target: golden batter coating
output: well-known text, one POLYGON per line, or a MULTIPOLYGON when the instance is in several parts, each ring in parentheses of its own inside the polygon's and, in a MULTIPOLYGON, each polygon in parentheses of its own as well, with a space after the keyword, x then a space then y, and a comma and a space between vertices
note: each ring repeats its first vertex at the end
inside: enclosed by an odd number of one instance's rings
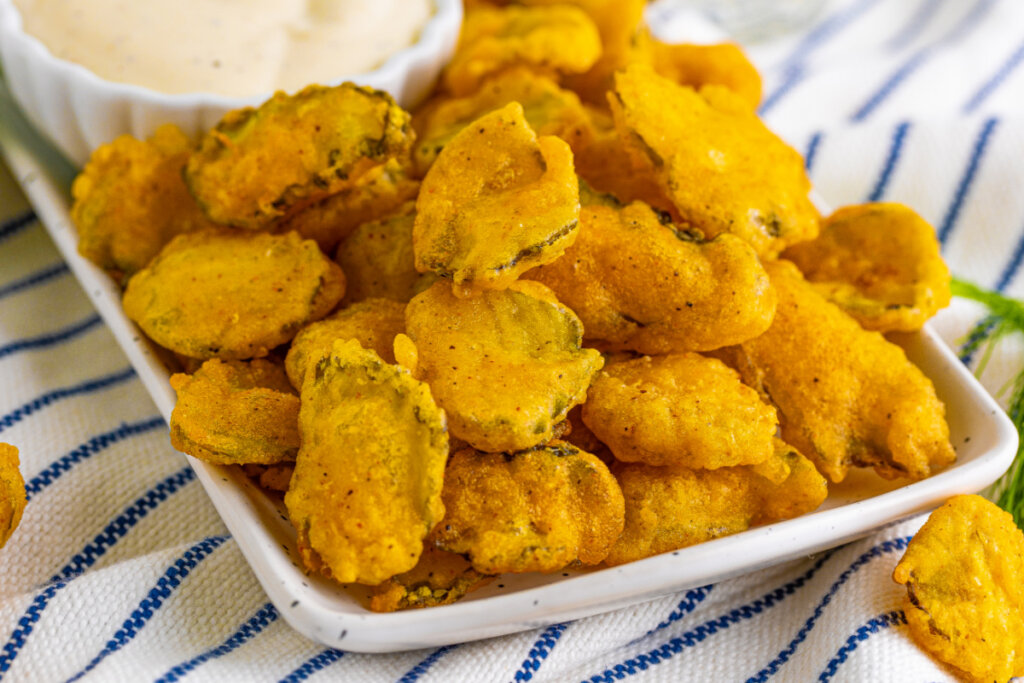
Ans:
POLYGON ((391 578, 375 588, 368 607, 375 612, 389 612, 451 604, 472 591, 492 581, 494 577, 484 575, 475 570, 469 561, 460 555, 443 551, 429 544, 424 549, 419 562, 412 570, 391 578))
POLYGON ((777 299, 755 251, 740 239, 727 233, 707 242, 699 232, 683 230, 640 201, 620 209, 605 205, 590 205, 581 209, 579 235, 562 257, 549 264, 530 271, 525 277, 544 283, 582 319, 586 339, 606 350, 633 350, 651 355, 683 351, 706 351, 754 338, 769 328, 777 299))
POLYGON ((1004 682, 1024 674, 1024 536, 1009 514, 978 495, 960 495, 952 498, 934 512, 910 542, 903 557, 894 570, 893 580, 908 587, 904 610, 913 639, 924 649, 956 669, 965 679, 979 683, 1004 682))
POLYGON ((474 7, 466 12, 458 46, 442 76, 442 82, 449 92, 459 97, 475 93, 484 77, 521 64, 546 73, 580 73, 590 68, 601 55, 600 35, 592 20, 581 9, 567 5, 542 6, 474 7))
POLYGON ((585 565, 597 564, 603 560, 623 528, 623 498, 614 477, 599 459, 565 442, 553 441, 544 446, 513 454, 487 454, 468 449, 453 454, 445 472, 444 501, 447 515, 435 533, 437 547, 467 556, 477 571, 485 574, 555 571, 575 562, 585 565))
POLYGON ((413 246, 413 226, 416 214, 414 202, 406 202, 395 214, 379 220, 364 223, 354 230, 339 246, 334 258, 346 274, 348 284, 341 304, 348 305, 370 298, 386 298, 405 303, 431 285, 437 277, 432 273, 420 273, 416 270, 413 246))
POLYGON ((628 137, 631 153, 652 168, 666 194, 672 199, 683 222, 699 229, 709 238, 728 232, 747 240, 762 256, 775 256, 789 245, 814 238, 818 231, 818 214, 808 196, 810 185, 801 156, 765 127, 743 99, 723 86, 709 85, 696 91, 658 75, 649 67, 634 65, 616 75, 614 92, 609 98, 616 124, 622 134, 628 137))
POLYGON ((576 237, 579 213, 579 192, 570 149, 564 141, 550 136, 538 139, 527 123, 521 106, 516 102, 482 117, 458 133, 445 147, 423 181, 413 231, 416 268, 421 272, 432 271, 455 282, 458 294, 467 296, 486 289, 503 289, 530 267, 547 263, 561 255, 576 237))
POLYGON ((169 380, 178 397, 171 417, 170 436, 173 447, 198 459, 215 464, 272 464, 295 459, 299 446, 298 416, 299 412, 299 398, 293 391, 281 366, 265 359, 257 359, 250 362, 210 359, 193 374, 174 374, 169 380))
POLYGON ((744 531, 753 526, 770 523, 797 516, 816 509, 827 496, 827 483, 810 462, 794 449, 777 440, 774 456, 758 466, 727 467, 713 470, 692 469, 675 466, 657 467, 639 463, 615 464, 613 471, 621 486, 625 501, 626 518, 624 531, 604 562, 609 565, 617 565, 744 531), (761 473, 777 471, 780 467, 786 478, 775 483, 761 473))
POLYGON ((344 294, 345 278, 340 268, 321 253, 314 241, 300 239, 296 233, 277 235, 221 229, 210 229, 178 236, 168 244, 152 262, 130 279, 123 300, 124 311, 155 343, 182 355, 197 358, 243 359, 266 356, 272 348, 288 342, 303 326, 328 314, 344 294))
POLYGON ((689 86, 697 90, 706 85, 720 85, 726 87, 745 101, 751 111, 757 110, 762 94, 762 83, 760 75, 739 46, 734 43, 724 43, 704 45, 692 44, 668 44, 652 38, 654 69, 661 75, 681 85, 689 86))
POLYGON ((950 273, 941 256, 940 246, 933 228, 909 207, 894 203, 871 203, 845 207, 836 211, 824 221, 818 239, 789 247, 783 256, 793 262, 824 296, 857 320, 867 329, 881 331, 915 331, 950 301, 950 273))
MULTIPOLYGON (((562 79, 565 86, 577 92, 583 101, 603 108, 607 106, 606 93, 613 88, 613 74, 634 63, 650 64, 653 60, 651 35, 642 21, 647 0, 572 0, 572 4, 578 5, 588 13, 597 27, 601 38, 602 50, 600 57, 586 73, 568 75, 562 79)), ((541 0, 548 3, 554 0, 541 0)))
POLYGON ((0 548, 5 545, 20 522, 27 500, 24 480, 19 468, 20 462, 18 449, 11 445, 0 442, 0 548))
POLYGON ((447 411, 451 432, 479 450, 490 452, 514 452, 527 449, 553 438, 555 427, 574 405, 584 402, 588 385, 604 363, 598 351, 581 348, 582 330, 578 317, 558 302, 548 288, 534 282, 515 282, 508 290, 489 291, 470 299, 455 298, 448 283, 440 281, 408 303, 406 311, 406 332, 415 344, 414 360, 399 355, 396 341, 396 355, 402 364, 414 368, 418 376, 429 384, 438 403, 447 411))
POLYGON ((186 166, 185 182, 209 218, 218 223, 249 229, 262 229, 275 220, 293 215, 305 206, 355 185, 364 174, 394 158, 406 158, 414 140, 409 116, 387 93, 347 83, 331 88, 312 85, 291 96, 279 91, 257 109, 249 108, 229 112, 202 140, 186 166))
POLYGON ((882 477, 920 479, 955 460, 943 407, 930 380, 905 357, 904 351, 877 333, 866 331, 804 281, 796 267, 785 260, 765 264, 780 299, 772 326, 764 334, 722 355, 741 373, 748 384, 764 392, 778 409, 783 438, 809 457, 832 482, 842 481, 851 466, 873 467, 882 477))
POLYGON ((322 320, 311 324, 298 333, 291 343, 285 362, 288 380, 295 389, 300 390, 307 374, 326 356, 330 355, 335 341, 354 339, 364 348, 373 350, 387 363, 395 363, 393 345, 395 336, 405 331, 405 306, 398 302, 386 299, 368 299, 339 310, 322 320))
POLYGON ((194 145, 175 125, 166 124, 157 129, 152 137, 143 142, 126 134, 94 150, 83 170, 73 181, 71 216, 79 236, 78 252, 110 273, 115 280, 124 281, 147 264, 171 238, 177 235, 212 225, 192 198, 182 179, 182 171, 194 145))
POLYGON ((660 466, 670 465, 712 469, 730 466, 759 464, 769 459, 774 451, 773 440, 778 426, 774 408, 762 402, 756 391, 742 384, 737 373, 720 361, 691 353, 654 357, 646 356, 633 360, 607 363, 588 390, 588 399, 582 409, 583 421, 597 437, 610 448, 618 460, 660 466))
POLYGON ((435 404, 426 385, 413 379, 407 370, 383 362, 375 352, 363 349, 356 340, 336 341, 331 355, 321 361, 303 386, 299 421, 301 445, 285 503, 298 534, 297 545, 306 567, 343 583, 356 582, 374 586, 397 574, 411 570, 419 560, 427 534, 444 515, 441 490, 448 447, 444 413, 435 404))

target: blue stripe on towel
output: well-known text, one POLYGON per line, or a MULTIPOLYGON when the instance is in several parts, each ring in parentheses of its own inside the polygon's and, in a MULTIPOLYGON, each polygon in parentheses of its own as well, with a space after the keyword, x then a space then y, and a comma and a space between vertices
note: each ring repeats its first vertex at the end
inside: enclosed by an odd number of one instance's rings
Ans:
POLYGON ((884 197, 886 190, 903 148, 907 132, 912 124, 908 121, 904 121, 896 126, 885 163, 877 181, 873 189, 867 198, 867 202, 878 202, 884 197))
POLYGON ((823 137, 823 133, 819 131, 813 134, 809 140, 807 146, 804 156, 805 171, 810 174, 820 145, 823 137))
POLYGON ((37 397, 7 414, 0 417, 0 433, 27 417, 59 400, 85 394, 93 393, 134 378, 136 374, 132 366, 114 373, 88 380, 79 384, 66 387, 59 388, 37 397))
POLYGON ((1000 275, 995 287, 998 291, 1003 292, 1009 286, 1024 260, 1024 231, 1023 229, 1009 261, 1000 275))
POLYGON ((94 314, 86 319, 54 332, 50 332, 34 337, 13 342, 0 347, 0 359, 18 352, 41 349, 57 345, 79 336, 100 325, 102 321, 98 315, 94 314))
POLYGON ((991 334, 993 330, 1000 321, 999 317, 992 315, 988 315, 977 323, 974 328, 970 331, 961 345, 960 352, 958 356, 959 360, 965 365, 970 365, 974 355, 980 347, 980 346, 991 334))
POLYGON ((256 636, 278 618, 278 613, 272 604, 266 603, 259 611, 221 644, 193 658, 173 667, 157 679, 155 683, 173 683, 205 662, 228 654, 256 636))
POLYGON ((87 441, 52 463, 45 469, 25 484, 26 492, 29 500, 35 495, 51 484, 72 468, 76 464, 104 450, 110 446, 133 436, 143 434, 158 428, 167 426, 161 416, 154 416, 135 423, 122 423, 118 428, 92 437, 87 441))
POLYGON ((630 645, 669 626, 695 610, 698 605, 712 592, 714 585, 708 585, 703 587, 692 589, 686 592, 683 598, 673 611, 663 620, 656 626, 648 631, 640 638, 638 638, 630 643, 630 645))
POLYGON ((399 679, 398 683, 413 683, 426 673, 433 664, 444 655, 448 652, 457 648, 457 645, 446 645, 435 650, 406 673, 399 679))
POLYGON ((315 673, 324 669, 339 660, 345 655, 344 651, 339 650, 332 648, 326 648, 309 659, 293 671, 281 679, 279 683, 299 683, 306 680, 315 673))
POLYGON ((196 566, 227 540, 230 536, 215 536, 206 538, 192 546, 167 569, 151 589, 101 651, 80 671, 68 679, 69 683, 79 679, 97 666, 103 659, 119 650, 131 641, 147 623, 196 566))
POLYGON ((0 678, 8 670, 26 641, 49 601, 58 591, 92 565, 125 535, 133 527, 164 501, 195 478, 194 471, 188 466, 164 479, 137 499, 112 521, 88 544, 51 578, 49 586, 37 595, 0 651, 0 678))
POLYGON ((988 118, 983 124, 975 142, 970 158, 959 183, 956 191, 938 231, 938 239, 944 246, 956 224, 968 193, 973 183, 993 133, 997 126, 999 120, 995 118, 988 118))
POLYGON ((835 675, 839 668, 858 647, 871 636, 885 629, 906 625, 906 616, 902 610, 896 610, 874 618, 859 628, 850 636, 832 659, 827 663, 826 667, 820 674, 818 679, 820 683, 826 683, 835 675))
POLYGON ((66 264, 62 263, 53 264, 8 284, 0 287, 0 299, 7 297, 14 294, 44 283, 56 278, 66 275, 70 272, 66 264))
POLYGON ((781 667, 788 661, 815 627, 817 621, 840 589, 854 574, 871 561, 882 556, 906 549, 910 536, 885 541, 873 547, 861 555, 836 579, 817 605, 811 615, 786 647, 763 669, 748 679, 746 683, 763 683, 778 672, 781 667))
POLYGON ((963 107, 963 113, 968 114, 973 112, 999 88, 1012 73, 1024 60, 1024 42, 1022 42, 1010 56, 997 70, 967 101, 963 107))
POLYGON ((528 681, 532 679, 555 646, 569 624, 564 622, 547 627, 539 636, 529 651, 528 655, 514 675, 513 681, 528 681))
POLYGON ((16 234, 31 225, 36 221, 36 214, 31 210, 23 214, 11 218, 1 223, 0 224, 0 242, 16 234))
POLYGON ((937 11, 940 5, 944 4, 945 0, 923 0, 914 13, 901 29, 885 44, 889 50, 897 50, 914 40, 924 29, 937 11))

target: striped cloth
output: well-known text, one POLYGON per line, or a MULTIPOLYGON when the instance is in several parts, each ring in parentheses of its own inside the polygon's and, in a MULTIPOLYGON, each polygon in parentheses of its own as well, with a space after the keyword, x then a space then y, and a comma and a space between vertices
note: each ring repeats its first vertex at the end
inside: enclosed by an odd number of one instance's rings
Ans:
MULTIPOLYGON (((400 681, 650 680, 913 681, 951 680, 950 673, 911 644, 891 572, 920 518, 824 554, 607 614, 488 641, 392 655, 364 655, 323 648, 289 629, 261 589, 183 458, 168 446, 167 431, 146 392, 5 171, 0 168, 0 440, 19 446, 30 499, 22 524, 0 556, 0 677, 15 681, 99 680, 286 681, 319 680, 400 681)), ((1024 193, 1016 170, 1024 155, 1024 6, 1020 0, 834 0, 804 33, 751 49, 765 76, 764 117, 805 156, 820 195, 835 206, 874 199, 909 203, 936 226, 953 272, 982 284, 1024 296, 1024 193)), ((954 346, 983 315, 976 306, 958 301, 934 322, 944 339, 954 346)), ((997 392, 1021 364, 1021 340, 1007 340, 988 364, 982 380, 997 392)), ((676 4, 661 2, 651 12, 666 33, 678 27, 676 4)))

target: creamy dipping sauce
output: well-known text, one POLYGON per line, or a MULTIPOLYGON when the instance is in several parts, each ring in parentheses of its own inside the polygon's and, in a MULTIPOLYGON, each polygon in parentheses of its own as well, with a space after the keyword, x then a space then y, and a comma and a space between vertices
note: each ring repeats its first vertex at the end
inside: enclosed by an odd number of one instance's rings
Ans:
POLYGON ((143 86, 165 93, 207 92, 230 96, 252 96, 280 89, 293 92, 310 83, 324 83, 375 69, 394 53, 414 43, 433 12, 433 0, 13 0, 22 15, 24 30, 39 39, 57 57, 80 64, 106 79, 143 86))

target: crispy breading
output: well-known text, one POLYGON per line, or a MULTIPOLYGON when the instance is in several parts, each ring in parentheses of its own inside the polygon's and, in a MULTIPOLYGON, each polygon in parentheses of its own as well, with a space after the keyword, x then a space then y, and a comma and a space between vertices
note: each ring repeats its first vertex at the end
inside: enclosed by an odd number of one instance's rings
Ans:
POLYGON ((602 50, 600 57, 586 73, 575 75, 567 75, 563 80, 564 85, 578 93, 585 102, 601 107, 607 107, 606 93, 613 88, 613 75, 633 63, 651 64, 654 59, 651 35, 642 21, 647 0, 571 0, 572 4, 582 7, 593 20, 598 29, 601 38, 602 50))
POLYGON ((489 291, 468 300, 454 296, 448 283, 438 282, 406 305, 406 332, 415 344, 415 359, 398 358, 429 385, 438 403, 447 411, 451 432, 479 450, 491 452, 513 452, 530 448, 553 438, 554 429, 572 407, 584 401, 588 385, 604 363, 598 351, 581 348, 582 330, 578 317, 558 302, 548 288, 533 282, 516 282, 507 290, 489 291))
POLYGON ((441 550, 431 545, 426 545, 417 565, 411 570, 393 577, 375 588, 369 604, 371 610, 377 612, 389 612, 406 609, 412 609, 451 604, 472 591, 492 581, 494 577, 484 575, 474 569, 469 561, 460 555, 441 550))
POLYGON ((757 109, 762 93, 762 83, 760 75, 739 46, 734 43, 723 43, 703 45, 695 44, 668 44, 652 38, 653 66, 659 74, 681 85, 689 86, 699 90, 702 86, 712 84, 724 86, 744 100, 752 111, 757 109))
POLYGON ((623 498, 614 477, 599 459, 565 442, 553 441, 544 446, 513 454, 487 454, 468 449, 454 453, 446 469, 443 495, 446 511, 445 518, 434 534, 439 548, 467 555, 477 571, 486 574, 510 572, 555 571, 575 562, 585 565, 597 564, 603 560, 623 528, 623 498))
POLYGON ((369 298, 386 298, 405 303, 432 284, 437 277, 432 273, 420 273, 416 270, 413 246, 413 225, 415 218, 415 202, 407 202, 394 214, 382 219, 361 224, 339 245, 334 258, 346 274, 347 288, 341 304, 348 305, 369 298))
POLYGON ((181 174, 194 145, 175 125, 167 124, 158 128, 150 138, 144 141, 125 135, 97 148, 73 183, 71 216, 77 230, 79 253, 107 271, 118 281, 125 280, 148 263, 170 239, 176 235, 211 226, 189 193, 181 174))
POLYGON ((681 229, 643 203, 637 202, 622 208, 594 204, 581 209, 579 235, 561 258, 528 272, 524 278, 536 280, 550 287, 564 304, 580 315, 587 340, 607 350, 633 350, 648 354, 710 350, 756 337, 770 326, 777 299, 754 249, 732 234, 723 234, 708 242, 698 232, 681 229))
POLYGON ((401 303, 387 299, 373 298, 342 308, 326 318, 303 328, 292 341, 284 363, 288 379, 296 390, 300 390, 307 374, 321 359, 330 354, 336 340, 354 339, 364 348, 375 351, 385 362, 395 363, 393 345, 395 336, 405 331, 405 306, 401 303))
POLYGON ((857 320, 867 329, 881 331, 915 331, 950 301, 950 273, 941 256, 940 246, 933 228, 909 207, 894 203, 871 203, 841 208, 823 221, 819 238, 790 247, 783 256, 793 262, 822 294, 857 320))
POLYGON ((594 434, 611 449, 617 459, 626 462, 640 462, 655 466, 674 465, 685 467, 713 469, 728 466, 759 464, 769 459, 774 451, 773 440, 778 426, 774 408, 762 402, 756 391, 742 384, 737 373, 720 361, 691 353, 684 353, 607 363, 588 390, 588 399, 582 409, 582 419, 594 434))
POLYGON ((441 491, 448 444, 444 413, 433 402, 429 388, 400 367, 384 363, 375 352, 361 348, 356 340, 336 341, 331 355, 321 361, 303 386, 299 421, 301 445, 285 503, 298 534, 297 545, 306 567, 344 583, 355 582, 374 585, 415 567, 423 548, 423 540, 444 514, 441 491))
POLYGON ((0 547, 4 546, 10 538, 21 520, 27 501, 24 479, 19 468, 20 462, 18 449, 12 445, 0 442, 0 547))
POLYGON ((748 384, 764 392, 777 407, 783 438, 809 457, 834 482, 842 481, 851 466, 873 467, 882 477, 920 479, 955 460, 944 409, 931 381, 906 358, 904 351, 875 332, 865 331, 853 319, 823 297, 803 279, 795 266, 785 260, 765 264, 779 299, 775 319, 766 333, 721 355, 740 372, 748 384))
POLYGON ((787 444, 777 440, 774 455, 766 462, 756 466, 727 467, 713 470, 692 469, 675 466, 657 467, 639 463, 615 464, 612 470, 619 482, 625 499, 626 518, 624 531, 604 562, 609 565, 617 565, 744 531, 751 527, 794 517, 817 508, 827 496, 827 483, 809 461, 787 444), (780 467, 785 474, 781 482, 774 482, 762 473, 780 467))
POLYGON ((285 462, 272 465, 247 464, 242 467, 247 476, 255 480, 261 488, 277 493, 283 493, 287 491, 294 468, 294 462, 285 462))
POLYGON ((1024 534, 1014 523, 1012 516, 978 495, 960 495, 952 498, 934 512, 911 540, 903 557, 893 572, 893 580, 908 587, 904 610, 911 634, 919 645, 942 661, 955 667, 964 678, 978 683, 1005 682, 1016 676, 1024 676, 1024 534))
POLYGON ((576 237, 579 213, 578 181, 573 168, 571 150, 565 142, 552 136, 537 138, 524 118, 522 106, 515 102, 483 116, 458 133, 445 147, 423 181, 413 231, 416 268, 421 272, 432 271, 455 282, 458 294, 468 296, 480 290, 505 288, 527 269, 557 259, 576 237))
POLYGON ((810 186, 800 155, 764 126, 742 98, 722 86, 710 85, 702 87, 699 92, 660 76, 647 66, 635 65, 615 75, 615 90, 609 98, 617 128, 628 140, 631 154, 651 167, 665 192, 673 201, 681 219, 711 237, 728 232, 747 240, 761 255, 774 256, 791 244, 815 238, 818 231, 818 213, 808 197, 810 186))
POLYGON ((215 464, 272 464, 295 459, 299 446, 298 416, 299 412, 299 398, 293 391, 281 366, 268 360, 256 359, 250 362, 210 359, 193 374, 174 374, 169 380, 178 397, 170 420, 170 438, 173 447, 198 459, 215 464))
POLYGON ((481 5, 466 11, 458 46, 442 76, 443 85, 455 96, 464 96, 475 92, 484 78, 499 71, 522 64, 547 73, 581 73, 590 68, 599 58, 602 48, 597 28, 585 12, 569 5, 488 7, 481 5))
POLYGON ((392 159, 407 158, 414 138, 409 116, 387 93, 349 83, 330 88, 312 85, 291 96, 279 91, 257 109, 249 108, 229 112, 202 140, 186 166, 185 181, 204 212, 215 222, 247 229, 262 229, 275 220, 291 216, 309 204, 355 186, 364 174, 392 159))
POLYGON ((265 356, 272 348, 287 342, 305 325, 328 314, 344 294, 345 278, 340 268, 322 254, 313 240, 302 240, 294 233, 279 235, 223 229, 210 229, 178 236, 168 244, 148 267, 135 274, 129 282, 122 301, 125 312, 155 343, 183 355, 196 358, 242 359, 265 356))

